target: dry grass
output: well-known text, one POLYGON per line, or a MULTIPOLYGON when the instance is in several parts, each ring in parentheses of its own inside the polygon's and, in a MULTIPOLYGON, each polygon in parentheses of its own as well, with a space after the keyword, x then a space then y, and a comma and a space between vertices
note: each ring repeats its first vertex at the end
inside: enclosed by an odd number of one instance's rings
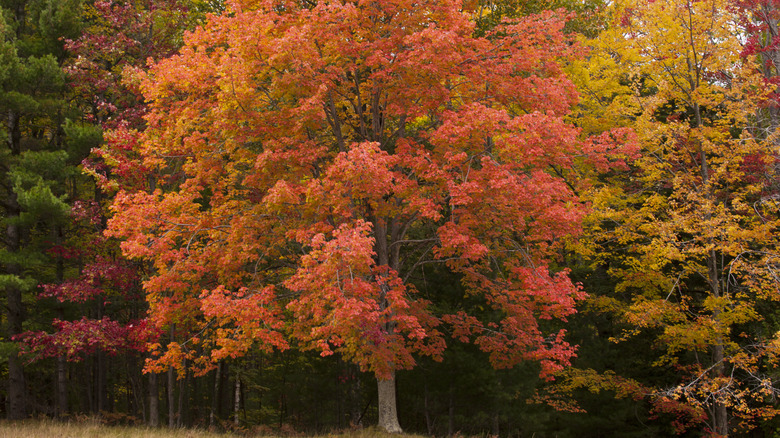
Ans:
MULTIPOLYGON (((244 431, 233 433, 216 433, 194 429, 152 429, 141 426, 108 426, 94 420, 63 422, 48 420, 27 420, 15 422, 0 421, 0 437, 27 438, 234 438, 238 437, 259 438, 279 437, 279 435, 260 432, 244 431)), ((372 427, 359 430, 347 432, 318 435, 319 438, 399 438, 399 435, 391 435, 372 427)), ((284 435, 285 438, 303 438, 303 435, 284 435)), ((404 438, 423 438, 418 435, 403 435, 404 438)))
POLYGON ((27 420, 18 422, 0 421, 0 437, 29 438, 227 438, 228 434, 219 434, 198 430, 190 430, 180 429, 176 430, 158 429, 152 429, 144 427, 128 426, 107 426, 95 421, 61 422, 42 420, 27 420))

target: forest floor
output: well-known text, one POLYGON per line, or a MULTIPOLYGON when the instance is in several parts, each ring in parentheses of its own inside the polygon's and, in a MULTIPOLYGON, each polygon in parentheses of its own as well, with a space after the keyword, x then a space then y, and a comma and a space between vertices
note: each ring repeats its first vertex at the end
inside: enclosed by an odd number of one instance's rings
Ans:
MULTIPOLYGON (((159 428, 155 429, 142 426, 116 426, 106 425, 94 420, 60 422, 49 420, 42 420, 8 421, 0 420, 0 437, 17 438, 234 438, 238 437, 259 438, 281 437, 286 438, 303 438, 305 435, 278 435, 268 430, 241 430, 234 432, 215 433, 200 429, 173 429, 159 428)), ((387 438, 391 437, 398 438, 398 435, 392 435, 379 431, 373 427, 349 432, 315 435, 319 438, 387 438)), ((406 438, 423 438, 418 435, 401 435, 406 438)))

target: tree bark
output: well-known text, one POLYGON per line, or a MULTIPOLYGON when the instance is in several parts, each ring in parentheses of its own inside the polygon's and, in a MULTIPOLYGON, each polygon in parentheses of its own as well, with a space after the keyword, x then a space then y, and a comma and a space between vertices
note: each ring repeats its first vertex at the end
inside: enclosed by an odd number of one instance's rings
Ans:
POLYGON ((158 382, 158 375, 153 372, 149 374, 149 426, 154 428, 159 427, 159 405, 158 382))
POLYGON ((378 379, 378 411, 379 417, 378 421, 379 427, 390 433, 401 433, 403 432, 398 421, 396 398, 396 386, 395 373, 393 373, 389 379, 378 379))
POLYGON ((350 377, 349 386, 349 402, 350 427, 362 427, 362 420, 363 416, 361 394, 361 381, 359 373, 359 368, 354 365, 350 364, 346 366, 350 377))
MULTIPOLYGON (((378 406, 379 416, 378 423, 379 427, 390 433, 402 433, 397 414, 395 372, 393 369, 389 379, 384 379, 378 378, 378 406)), ((391 260, 387 238, 387 228, 386 221, 373 219, 373 223, 376 237, 375 249, 377 256, 377 261, 379 266, 386 266, 396 271, 398 267, 394 260, 391 260)), ((389 304, 386 297, 388 287, 385 283, 381 288, 381 293, 378 301, 381 309, 383 310, 387 308, 389 304)), ((390 316, 391 321, 386 324, 384 328, 389 335, 395 330, 395 324, 390 316)))
POLYGON ((454 402, 453 389, 450 384, 448 395, 448 431, 447 436, 451 437, 454 436, 454 402))
MULTIPOLYGON (((175 383, 175 371, 172 366, 168 368, 167 379, 167 390, 168 412, 168 427, 172 429, 176 427, 175 383)), ((175 332, 175 326, 172 324, 170 328, 170 339, 173 343, 175 332)))
POLYGON ((101 351, 96 352, 96 367, 97 365, 96 388, 97 413, 101 414, 104 412, 108 411, 107 402, 108 397, 107 368, 106 352, 101 351))
POLYGON ((424 412, 426 423, 427 432, 429 436, 434 436, 434 425, 431 416, 430 408, 429 403, 429 395, 427 383, 424 386, 424 412))
POLYGON ((173 367, 169 367, 167 374, 167 390, 168 412, 168 427, 172 429, 176 427, 176 408, 175 401, 176 403, 175 394, 175 376, 173 367))
MULTIPOLYGON (((728 421, 728 410, 725 404, 716 398, 713 403, 712 412, 712 420, 714 432, 721 437, 728 437, 729 432, 728 421)), ((714 351, 713 358, 716 362, 715 372, 718 377, 722 377, 724 374, 724 365, 723 361, 724 357, 724 347, 722 342, 714 346, 714 351)))
POLYGON ((215 373, 214 386, 213 390, 211 407, 209 419, 209 427, 212 428, 216 426, 216 418, 219 401, 219 393, 222 364, 221 361, 217 366, 215 373))
POLYGON ((59 418, 66 416, 68 411, 67 370, 67 364, 64 356, 57 357, 57 389, 56 393, 57 407, 56 414, 59 418))
POLYGON ((192 385, 192 372, 187 367, 188 363, 185 359, 185 377, 180 380, 179 390, 178 419, 178 427, 188 427, 190 423, 189 415, 190 403, 190 389, 192 385))
MULTIPOLYGON (((715 393, 715 397, 710 409, 711 420, 714 432, 719 436, 728 437, 728 409, 715 393)), ((718 264, 718 254, 714 248, 709 250, 707 261, 707 277, 712 297, 719 298, 723 295, 724 291, 721 285, 721 277, 718 264)), ((714 370, 715 377, 720 378, 725 375, 724 350, 724 341, 719 335, 712 346, 714 370)), ((705 191, 706 198, 714 203, 715 199, 708 185, 710 172, 707 153, 702 146, 700 153, 700 172, 702 179, 702 186, 705 191)), ((696 102, 694 109, 697 127, 703 126, 703 120, 700 106, 696 102)), ((716 309, 713 313, 713 318, 718 322, 720 315, 720 311, 716 309)), ((705 217, 709 221, 712 215, 708 213, 705 217)), ((708 243, 714 247, 714 242, 710 239, 708 243)), ((691 87, 694 92, 695 87, 691 87)))
POLYGON ((241 381, 237 368, 235 375, 234 409, 233 410, 234 417, 233 419, 234 427, 237 428, 240 426, 240 420, 239 413, 240 415, 241 392, 241 381))

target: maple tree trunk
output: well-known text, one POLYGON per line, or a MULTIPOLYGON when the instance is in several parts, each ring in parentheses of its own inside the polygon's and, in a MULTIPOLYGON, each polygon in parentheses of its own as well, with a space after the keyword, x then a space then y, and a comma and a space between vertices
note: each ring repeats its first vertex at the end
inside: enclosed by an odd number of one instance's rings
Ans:
MULTIPOLYGON (((379 427, 390 433, 402 433, 397 414, 396 395, 395 371, 393 371, 388 379, 378 378, 378 405, 379 417, 378 421, 379 427)), ((387 266, 397 271, 398 264, 396 259, 391 260, 387 238, 387 227, 386 222, 382 221, 373 220, 376 239, 375 248, 377 256, 378 265, 383 266, 387 266)), ((386 298, 387 286, 386 284, 381 287, 381 294, 379 298, 380 308, 384 310, 389 304, 386 298)), ((391 321, 386 324, 385 329, 389 335, 394 329, 394 323, 391 321)))
POLYGON ((108 391, 106 355, 104 351, 99 351, 96 356, 97 376, 96 389, 97 411, 98 413, 102 413, 108 410, 107 405, 107 395, 108 391))
POLYGON ((429 395, 427 383, 424 386, 424 413, 426 422, 426 426, 428 435, 433 436, 434 434, 433 424, 430 413, 429 400, 429 395))
POLYGON ((62 417, 66 415, 68 410, 67 389, 67 367, 66 360, 64 356, 57 357, 57 389, 56 393, 57 407, 57 411, 56 413, 58 417, 62 417))
POLYGON ((189 413, 190 407, 190 389, 192 385, 192 372, 187 367, 187 362, 185 359, 185 375, 184 379, 181 379, 179 387, 178 424, 181 427, 188 427, 190 423, 189 413))
MULTIPOLYGON (((728 413, 727 406, 716 398, 712 408, 712 420, 714 431, 718 436, 727 437, 729 432, 728 423, 728 413)), ((714 353, 713 358, 717 364, 715 370, 716 375, 721 378, 724 374, 724 366, 723 362, 724 356, 724 349, 722 342, 714 347, 714 353)))
POLYGON ((219 402, 219 393, 222 364, 221 361, 217 366, 215 373, 214 387, 213 390, 211 407, 209 421, 209 427, 214 428, 216 425, 216 412, 218 408, 219 402))
POLYGON ((349 396, 350 424, 351 427, 361 427, 363 414, 361 407, 362 406, 361 399, 361 381, 359 375, 359 369, 353 365, 347 365, 347 371, 350 376, 349 396))
POLYGON ((153 372, 149 374, 149 427, 159 427, 159 405, 158 382, 158 375, 153 372))
POLYGON ((395 373, 393 373, 389 379, 377 379, 378 383, 378 421, 379 427, 385 430, 389 433, 403 433, 398 420, 396 402, 396 388, 395 373))
POLYGON ((234 425, 237 429, 240 425, 239 412, 240 414, 241 391, 241 382, 237 369, 235 378, 234 399, 234 408, 233 412, 234 416, 234 425))
POLYGON ((167 375, 167 390, 168 412, 168 427, 172 429, 176 427, 175 418, 176 420, 175 397, 175 377, 173 368, 169 367, 167 375))
MULTIPOLYGON (((726 405, 716 396, 711 408, 712 423, 714 432, 720 436, 728 437, 728 410, 726 405)), ((710 249, 707 257, 708 281, 711 293, 714 298, 720 298, 722 295, 718 265, 718 255, 714 249, 710 249)), ((723 377, 725 373, 724 354, 724 348, 723 341, 719 336, 712 347, 713 353, 714 373, 717 378, 723 377)), ((710 176, 710 172, 707 155, 703 147, 700 152, 700 169, 703 185, 707 191, 706 195, 708 199, 712 200, 715 198, 707 187, 710 176)), ((703 126, 702 117, 700 105, 694 104, 694 111, 696 119, 697 127, 703 126)), ((720 312, 716 309, 713 313, 713 317, 717 322, 719 319, 720 312)), ((707 213, 706 219, 711 221, 711 214, 707 213)), ((708 242, 712 245, 712 241, 708 242)))
MULTIPOLYGON (((714 432, 719 436, 728 437, 728 411, 727 406, 716 397, 712 407, 711 413, 714 432)), ((708 261, 709 279, 713 296, 719 299, 722 294, 719 274, 718 276, 717 261, 715 251, 711 249, 708 261)), ((718 337, 713 348, 713 353, 714 373, 717 378, 723 378, 725 374, 724 351, 724 343, 722 338, 718 337)), ((715 309, 713 316, 716 321, 718 320, 721 312, 715 309)))
MULTIPOLYGON (((167 375, 167 390, 168 412, 168 425, 171 429, 176 426, 175 397, 175 372, 173 367, 169 367, 167 375)), ((170 328, 170 336, 171 342, 173 342, 175 331, 175 326, 172 324, 170 328)))
POLYGON ((448 431, 447 436, 454 436, 454 400, 452 386, 450 385, 448 396, 448 431))
POLYGON ((136 354, 132 354, 125 363, 126 367, 126 371, 131 391, 131 397, 132 406, 131 415, 137 417, 140 415, 144 424, 148 424, 148 420, 144 396, 143 386, 142 382, 139 378, 140 365, 139 365, 136 354))

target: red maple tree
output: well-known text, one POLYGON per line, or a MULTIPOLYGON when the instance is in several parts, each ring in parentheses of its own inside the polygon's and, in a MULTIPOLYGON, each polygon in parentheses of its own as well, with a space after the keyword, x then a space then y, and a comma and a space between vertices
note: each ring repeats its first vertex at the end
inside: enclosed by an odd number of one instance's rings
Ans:
POLYGON ((438 357, 445 347, 444 328, 458 340, 473 341, 489 354, 494 366, 509 367, 523 360, 537 360, 545 377, 568 364, 575 351, 559 329, 545 330, 539 320, 566 320, 585 293, 570 281, 566 271, 551 267, 563 237, 578 234, 584 207, 562 177, 583 157, 602 158, 603 151, 626 139, 624 135, 606 135, 594 142, 579 140, 579 131, 563 120, 578 95, 560 67, 581 48, 564 34, 565 13, 549 12, 503 23, 483 37, 475 37, 470 12, 460 1, 317 1, 229 1, 229 11, 187 35, 181 52, 154 65, 141 85, 151 108, 138 150, 145 168, 156 172, 156 187, 117 194, 109 233, 122 239, 125 255, 152 261, 156 274, 144 283, 155 324, 193 333, 188 340, 158 348, 160 358, 152 367, 178 366, 185 357, 205 368, 224 357, 241 355, 250 348, 288 348, 287 332, 306 348, 338 353, 376 375, 379 387, 379 424, 389 431, 400 431, 395 408, 395 371, 415 366, 415 353, 438 357), (484 300, 489 320, 464 312, 439 315, 416 289, 412 276, 433 262, 459 277, 466 295, 484 300))

